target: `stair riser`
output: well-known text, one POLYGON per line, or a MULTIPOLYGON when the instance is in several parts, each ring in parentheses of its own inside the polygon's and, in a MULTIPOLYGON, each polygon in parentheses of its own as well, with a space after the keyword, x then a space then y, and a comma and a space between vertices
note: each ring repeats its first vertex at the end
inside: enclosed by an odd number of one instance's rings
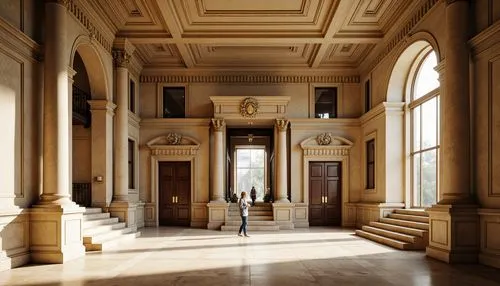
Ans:
POLYGON ((418 223, 409 221, 393 221, 385 218, 381 218, 380 220, 381 222, 391 224, 398 225, 406 227, 415 228, 423 230, 428 230, 429 226, 427 225, 423 225, 422 223, 418 223))
POLYGON ((423 237, 425 232, 424 230, 416 229, 410 229, 396 225, 379 223, 375 222, 370 222, 370 226, 371 226, 387 230, 401 233, 414 236, 423 237))
POLYGON ((104 243, 84 244, 87 252, 92 251, 104 251, 117 245, 122 242, 132 240, 140 236, 142 234, 139 232, 135 232, 133 233, 125 234, 116 239, 110 241, 102 242, 104 243))
POLYGON ((84 244, 88 244, 97 243, 115 238, 116 238, 122 235, 130 233, 131 229, 129 228, 125 228, 123 229, 110 231, 105 233, 100 234, 91 236, 84 236, 83 238, 84 244))
POLYGON ((428 213, 427 213, 424 211, 415 210, 407 209, 397 209, 393 211, 395 212, 393 213, 399 214, 403 214, 417 216, 429 217, 428 213))
POLYGON ((405 250, 409 249, 410 248, 410 244, 402 243, 396 243, 392 241, 382 238, 370 235, 369 233, 362 232, 358 230, 356 232, 357 235, 373 241, 387 245, 398 249, 405 250))
POLYGON ((83 220, 85 221, 99 219, 103 219, 110 218, 110 214, 108 213, 97 213, 93 214, 87 214, 83 216, 83 220))
POLYGON ((412 221, 416 222, 429 223, 429 219, 428 217, 420 216, 411 216, 400 214, 389 214, 390 219, 391 218, 405 220, 412 221))
MULTIPOLYGON (((247 228, 248 231, 279 231, 279 226, 250 226, 250 224, 247 228)), ((239 226, 222 226, 221 229, 221 231, 232 231, 236 232, 239 231, 239 226)))
MULTIPOLYGON (((258 216, 259 217, 248 216, 248 221, 273 221, 274 218, 272 216, 268 216, 264 217, 258 216)), ((228 221, 241 221, 241 217, 229 216, 228 219, 228 221)))
POLYGON ((111 224, 118 223, 119 219, 117 218, 110 218, 108 219, 97 220, 85 221, 83 223, 83 228, 85 229, 90 228, 95 226, 106 225, 111 224))
POLYGON ((126 224, 124 223, 118 223, 114 224, 106 225, 92 227, 90 228, 84 229, 83 234, 84 232, 84 236, 88 236, 97 235, 106 232, 125 228, 126 224))
MULTIPOLYGON (((273 226, 277 224, 273 221, 249 221, 248 224, 250 226, 273 226)), ((237 226, 239 227, 241 225, 241 221, 226 221, 225 224, 227 226, 237 226)))
MULTIPOLYGON (((249 211, 249 216, 273 216, 273 212, 271 211, 249 211)), ((229 211, 229 216, 240 216, 240 212, 238 211, 229 211)))
POLYGON ((84 211, 84 215, 91 214, 102 213, 102 209, 98 208, 86 208, 85 213, 84 211))
POLYGON ((363 230, 367 232, 372 233, 397 240, 410 243, 416 243, 418 238, 414 237, 409 237, 405 235, 398 233, 382 230, 384 229, 378 229, 373 227, 363 226, 362 229, 363 230))

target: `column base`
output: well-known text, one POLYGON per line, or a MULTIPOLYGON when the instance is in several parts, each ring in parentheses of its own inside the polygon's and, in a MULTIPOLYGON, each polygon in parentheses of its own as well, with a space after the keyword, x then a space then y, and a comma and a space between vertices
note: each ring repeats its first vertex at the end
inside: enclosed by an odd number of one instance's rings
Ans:
POLYGON ((213 230, 220 229, 222 225, 224 225, 225 221, 228 216, 229 203, 223 202, 211 201, 211 202, 207 204, 208 209, 209 213, 209 220, 207 225, 207 229, 211 229, 213 230))
POLYGON ((117 217, 120 222, 125 222, 127 227, 132 229, 134 232, 137 231, 136 208, 137 208, 136 204, 126 201, 113 201, 110 205, 108 209, 112 217, 117 217))
POLYGON ((429 245, 426 250, 427 256, 449 263, 477 263, 478 258, 479 238, 479 222, 477 210, 477 206, 471 205, 449 204, 451 205, 437 204, 426 210, 429 214, 429 245))
POLYGON ((81 257, 85 255, 85 248, 83 244, 82 234, 83 226, 83 215, 85 208, 80 207, 75 204, 57 205, 44 204, 33 206, 30 213, 30 225, 31 261, 35 263, 61 263, 81 257))
POLYGON ((27 264, 30 260, 29 237, 30 232, 29 217, 29 213, 26 211, 16 207, 13 207, 9 209, 4 209, 0 215, 0 232, 4 238, 3 243, 0 243, 0 271, 4 271, 27 264))
POLYGON ((275 223, 280 226, 280 230, 290 230, 295 228, 294 223, 294 208, 295 204, 293 203, 287 202, 283 203, 279 202, 276 202, 272 204, 273 208, 273 215, 275 223))
POLYGON ((480 246, 479 263, 487 265, 493 267, 500 268, 500 241, 499 237, 500 231, 500 209, 487 209, 483 208, 478 210, 479 215, 480 219, 480 246))

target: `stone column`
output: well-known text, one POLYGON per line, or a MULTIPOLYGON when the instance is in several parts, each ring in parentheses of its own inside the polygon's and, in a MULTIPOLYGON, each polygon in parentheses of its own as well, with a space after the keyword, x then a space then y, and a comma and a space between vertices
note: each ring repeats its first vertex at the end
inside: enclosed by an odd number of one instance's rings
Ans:
POLYGON ((224 177, 224 131, 225 123, 223 119, 212 119, 212 122, 214 130, 214 152, 213 157, 214 159, 212 176, 212 202, 225 202, 224 195, 224 183, 223 185, 224 177))
POLYGON ((469 49, 467 43, 469 39, 469 0, 446 0, 446 17, 445 28, 447 35, 444 49, 446 76, 442 71, 440 77, 442 89, 441 102, 440 189, 440 199, 437 204, 427 210, 430 216, 429 245, 426 250, 427 255, 449 263, 472 263, 477 261, 478 241, 477 234, 479 230, 477 208, 473 203, 470 186, 471 181, 470 166, 470 120, 469 77, 469 49))
POLYGON ((289 121, 284 119, 276 119, 275 125, 277 132, 276 172, 276 190, 275 201, 273 204, 273 218, 277 225, 279 225, 280 229, 294 229, 294 225, 293 221, 294 215, 294 204, 288 200, 287 192, 288 188, 287 173, 287 129, 289 121))
POLYGON ((32 261, 38 263, 61 263, 84 255, 85 251, 82 240, 82 224, 84 208, 78 206, 70 200, 71 172, 71 136, 72 118, 70 84, 73 80, 69 78, 68 54, 66 38, 67 34, 67 9, 68 1, 54 1, 46 1, 45 7, 46 11, 45 35, 43 123, 43 189, 38 204, 34 205, 30 215, 31 253, 32 261))
POLYGON ((282 119, 276 119, 275 125, 278 132, 278 136, 277 140, 278 142, 277 147, 276 172, 276 202, 283 203, 289 202, 287 194, 287 188, 288 190, 287 181, 287 133, 288 120, 282 119))
POLYGON ((128 227, 132 228, 136 228, 135 217, 135 205, 129 202, 128 189, 128 107, 128 100, 129 94, 128 90, 129 84, 128 70, 129 60, 135 49, 127 39, 119 38, 115 40, 113 52, 113 57, 115 65, 115 85, 116 91, 115 95, 116 103, 115 121, 114 156, 114 179, 113 200, 110 206, 109 210, 112 216, 118 217, 120 221, 126 222, 128 227))
POLYGON ((211 174, 212 176, 212 185, 211 200, 209 204, 207 205, 209 209, 209 222, 207 226, 208 229, 218 229, 223 225, 228 214, 228 209, 229 205, 224 198, 224 147, 224 133, 225 123, 224 119, 218 118, 214 118, 212 121, 214 138, 213 159, 213 164, 211 164, 212 170, 211 174))
POLYGON ((117 106, 109 100, 91 100, 89 103, 91 107, 92 119, 92 128, 91 132, 92 146, 92 206, 103 208, 109 207, 113 194, 113 124, 114 110, 117 106))

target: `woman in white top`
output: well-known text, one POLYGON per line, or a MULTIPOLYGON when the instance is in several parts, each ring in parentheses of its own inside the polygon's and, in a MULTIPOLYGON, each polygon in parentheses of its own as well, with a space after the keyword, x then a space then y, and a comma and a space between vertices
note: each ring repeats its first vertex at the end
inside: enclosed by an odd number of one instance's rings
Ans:
POLYGON ((244 236, 249 237, 247 234, 247 229, 248 221, 247 223, 248 213, 248 209, 250 206, 246 199, 246 192, 242 191, 244 192, 241 192, 241 197, 239 201, 239 206, 242 223, 239 230, 238 236, 242 236, 242 231, 244 235, 244 236))

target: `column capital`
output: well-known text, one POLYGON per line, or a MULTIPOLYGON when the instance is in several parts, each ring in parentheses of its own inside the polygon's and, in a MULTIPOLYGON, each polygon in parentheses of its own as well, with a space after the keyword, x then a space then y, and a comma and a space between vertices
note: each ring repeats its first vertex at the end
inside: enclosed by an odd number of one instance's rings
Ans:
POLYGON ((211 119, 212 123, 213 127, 214 127, 215 131, 222 131, 225 125, 225 122, 223 118, 213 118, 211 119))
POLYGON ((113 49, 112 52, 114 63, 116 67, 122 67, 127 68, 129 63, 130 63, 130 59, 131 55, 124 50, 122 49, 113 49))
POLYGON ((285 119, 276 119, 275 125, 278 129, 281 132, 286 131, 289 121, 285 119))
POLYGON ((117 105, 112 102, 107 100, 89 100, 88 102, 91 108, 90 111, 104 110, 111 114, 112 115, 114 115, 114 111, 117 105))

